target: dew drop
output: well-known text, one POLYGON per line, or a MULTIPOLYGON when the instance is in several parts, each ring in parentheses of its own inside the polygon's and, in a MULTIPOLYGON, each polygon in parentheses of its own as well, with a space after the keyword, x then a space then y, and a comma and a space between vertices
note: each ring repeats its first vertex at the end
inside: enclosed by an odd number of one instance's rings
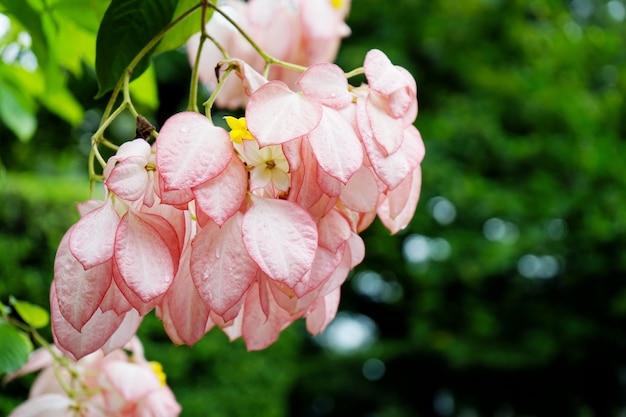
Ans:
POLYGON ((217 252, 215 254, 216 259, 219 259, 220 258, 220 254, 221 253, 217 252))
POLYGON ((330 98, 335 98, 336 97, 336 93, 335 92, 331 92, 330 96, 332 97, 330 98))
POLYGON ((169 283, 171 281, 171 277, 168 275, 163 278, 164 282, 169 283))
POLYGON ((180 131, 184 133, 188 133, 190 129, 188 126, 184 126, 180 128, 180 131))

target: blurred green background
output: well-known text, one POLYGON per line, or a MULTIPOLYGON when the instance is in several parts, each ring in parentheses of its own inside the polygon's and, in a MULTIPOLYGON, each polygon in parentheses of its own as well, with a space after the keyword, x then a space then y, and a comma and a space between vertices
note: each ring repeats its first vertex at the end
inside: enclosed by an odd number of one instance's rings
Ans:
MULTIPOLYGON (((377 222, 364 234, 367 256, 343 287, 339 316, 321 337, 309 337, 301 320, 284 332, 277 343, 263 351, 248 353, 240 340, 233 343, 215 329, 193 348, 173 346, 152 313, 139 328, 148 358, 161 361, 185 416, 305 416, 405 417, 626 416, 626 25, 626 6, 621 0, 526 1, 520 0, 396 0, 354 0, 348 22, 353 32, 343 43, 337 63, 347 70, 360 66, 368 49, 384 50, 394 63, 406 67, 418 80, 420 111, 416 124, 426 142, 422 195, 413 223, 393 237, 377 222)), ((80 18, 60 6, 71 2, 30 0, 23 2, 0 0, 0 13, 10 14, 11 24, 0 41, 0 301, 11 295, 46 306, 55 250, 63 233, 78 218, 73 204, 88 198, 87 151, 106 99, 93 100, 97 89, 92 69, 81 63, 81 52, 89 63, 90 45, 106 1, 87 0, 80 18), (40 25, 32 25, 31 10, 38 12, 40 25)), ((156 89, 137 87, 141 111, 159 127, 169 115, 185 107, 190 73, 185 55, 178 50, 155 58, 156 89)), ((26 398, 30 378, 24 378, 0 389, 0 416, 26 398)), ((132 137, 133 121, 122 119, 111 128, 110 136, 123 141, 132 137)))

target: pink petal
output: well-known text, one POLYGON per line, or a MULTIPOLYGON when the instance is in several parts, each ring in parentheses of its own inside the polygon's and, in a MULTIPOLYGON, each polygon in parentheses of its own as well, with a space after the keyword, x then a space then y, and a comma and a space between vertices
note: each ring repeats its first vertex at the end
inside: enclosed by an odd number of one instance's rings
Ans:
POLYGON ((215 321, 215 324, 223 328, 232 325, 234 321, 237 321, 241 311, 245 299, 245 295, 240 299, 229 309, 222 315, 217 314, 215 311, 211 311, 210 316, 211 320, 215 321))
POLYGON ((263 271, 273 279, 281 282, 289 287, 293 287, 311 267, 314 259, 318 241, 318 235, 316 226, 309 213, 296 204, 285 200, 266 199, 253 197, 253 205, 244 215, 242 227, 244 245, 250 255, 263 271))
POLYGON ((374 171, 381 181, 387 185, 390 189, 397 187, 412 171, 423 160, 424 148, 420 134, 414 126, 410 125, 404 129, 404 137, 400 148, 393 154, 387 155, 383 152, 373 138, 373 133, 369 121, 363 100, 357 101, 357 119, 359 130, 361 137, 374 171))
POLYGON ((67 321, 79 332, 99 307, 112 281, 112 265, 110 260, 106 262, 86 270, 82 266, 71 253, 68 242, 77 225, 73 225, 64 236, 59 245, 56 255, 54 267, 54 280, 58 298, 59 311, 67 321))
POLYGON ((142 301, 148 302, 165 293, 171 284, 175 274, 178 263, 178 259, 173 256, 178 249, 178 239, 174 230, 166 221, 159 216, 136 212, 130 209, 124 216, 121 221, 116 234, 115 251, 115 259, 121 275, 129 288, 139 296, 142 301))
POLYGON ((244 164, 238 157, 234 157, 227 168, 218 176, 198 186, 193 188, 193 193, 199 208, 219 226, 223 225, 241 206, 245 199, 248 183, 248 177, 244 164))
POLYGON ((308 313, 306 317, 306 327, 310 334, 315 335, 321 333, 332 320, 333 320, 337 313, 340 299, 340 288, 338 288, 317 301, 314 307, 308 313))
POLYGON ((318 248, 313 266, 309 272, 307 272, 308 278, 294 287, 294 291, 300 299, 298 300, 296 306, 300 308, 307 303, 310 303, 313 299, 317 297, 320 292, 325 285, 325 283, 338 267, 340 265, 345 253, 345 249, 346 245, 340 245, 336 251, 330 251, 322 247, 318 248), (312 298, 309 294, 313 294, 312 298))
POLYGON ((317 160, 324 171, 344 183, 346 183, 350 177, 363 164, 363 148, 354 130, 348 121, 338 112, 328 107, 323 107, 322 117, 319 125, 308 134, 308 138, 317 160))
POLYGON ((385 155, 392 154, 398 150, 402 143, 404 124, 402 119, 394 118, 388 114, 378 101, 374 94, 370 94, 366 101, 366 109, 372 130, 372 134, 376 142, 381 148, 385 155))
POLYGON ((165 184, 162 176, 158 175, 159 189, 159 196, 161 200, 161 203, 169 205, 177 208, 181 210, 185 210, 187 208, 187 204, 192 201, 194 197, 191 188, 186 188, 178 190, 174 189, 170 190, 165 190, 165 184))
POLYGON ((209 318, 209 310, 206 306, 195 287, 191 276, 190 265, 190 261, 192 250, 191 246, 188 245, 181 258, 181 265, 172 285, 163 299, 163 306, 166 307, 165 312, 168 316, 167 320, 163 318, 164 323, 169 320, 173 326, 176 334, 181 342, 191 346, 201 339, 206 332, 206 324, 209 318))
POLYGON ((259 270, 256 279, 259 285, 259 300, 262 311, 267 318, 270 314, 271 294, 271 290, 269 287, 274 282, 266 274, 259 270))
MULTIPOLYGON (((191 223, 190 217, 187 212, 176 208, 168 204, 156 204, 151 207, 142 206, 140 212, 156 215, 161 224, 164 221, 175 230, 178 243, 178 248, 177 253, 182 251, 184 245, 189 236, 192 232, 190 223, 191 223)), ((176 239, 174 239, 174 242, 168 242, 174 248, 176 239)), ((170 228, 166 226, 162 226, 168 229, 170 228)))
MULTIPOLYGON (((407 83, 409 90, 413 92, 411 97, 411 101, 408 109, 404 113, 403 118, 405 125, 412 124, 415 120, 417 116, 418 112, 417 87, 416 81, 415 80, 409 71, 402 67, 397 67, 404 77, 407 83)), ((393 94, 390 98, 390 103, 394 100, 393 94)))
MULTIPOLYGON (((154 309, 159 303, 162 297, 158 297, 149 302, 144 302, 134 291, 130 289, 121 275, 115 259, 113 259, 113 281, 117 290, 120 292, 130 306, 139 312, 140 316, 144 316, 154 309)), ((119 314, 118 311, 122 310, 126 307, 122 300, 116 300, 119 305, 112 309, 119 314)), ((100 310, 107 311, 101 307, 100 310)))
POLYGON ((302 95, 291 91, 286 84, 281 81, 272 81, 260 87, 251 97, 245 112, 247 126, 249 130, 257 140, 261 146, 280 144, 305 135, 312 131, 319 123, 322 117, 322 105, 306 98, 302 95))
POLYGON ((103 373, 113 387, 123 398, 128 403, 136 402, 149 393, 160 389, 160 382, 155 373, 147 366, 142 366, 136 363, 127 362, 119 360, 107 362, 103 369, 103 373))
POLYGON ((345 217, 340 214, 337 210, 332 210, 321 218, 318 224, 319 242, 319 246, 323 247, 334 253, 342 243, 346 241, 351 235, 352 231, 349 223, 345 217))
POLYGON ((66 395, 54 393, 47 393, 36 397, 30 398, 12 411, 9 417, 68 417, 70 414, 70 409, 76 406, 73 400, 66 395))
POLYGON ((377 204, 379 195, 378 184, 374 175, 368 167, 362 166, 350 179, 342 191, 340 198, 344 205, 350 209, 359 212, 374 212, 377 204))
POLYGON ((362 238, 357 234, 353 233, 351 237, 348 241, 348 247, 350 254, 351 261, 350 268, 351 269, 355 267, 363 261, 365 254, 365 246, 362 238))
POLYGON ((114 333, 110 337, 106 343, 102 346, 103 353, 106 355, 127 345, 130 340, 136 335, 138 327, 141 323, 142 319, 137 310, 132 309, 124 313, 122 322, 114 333))
POLYGON ((56 291, 53 282, 50 294, 51 318, 52 329, 54 340, 59 349, 63 351, 73 359, 77 360, 103 347, 111 336, 115 332, 122 322, 124 316, 119 316, 113 311, 103 312, 99 309, 95 312, 79 333, 60 313, 56 291))
POLYGON ((241 337, 241 328, 243 320, 243 308, 242 310, 243 302, 239 307, 239 311, 233 320, 226 322, 222 321, 221 317, 211 311, 210 319, 214 321, 217 326, 227 335, 230 341, 233 341, 240 337, 241 337))
POLYGON ((377 213, 383 224, 394 234, 405 228, 410 222, 414 215, 420 194, 421 186, 421 170, 419 166, 414 169, 411 177, 409 177, 395 189, 388 192, 386 198, 378 208, 377 213))
POLYGON ((143 398, 141 410, 142 414, 136 417, 178 417, 181 411, 181 407, 177 402, 171 390, 167 386, 149 393, 143 398))
POLYGON ((366 55, 364 63, 364 70, 370 88, 375 91, 386 95, 390 94, 399 89, 404 88, 407 84, 406 80, 385 54, 381 51, 376 49, 371 49, 366 55))
POLYGON ((293 140, 291 141, 285 142, 282 146, 283 153, 285 156, 288 162, 290 173, 298 169, 299 169, 301 161, 301 140, 293 140))
POLYGON ((149 143, 143 139, 139 138, 131 141, 125 142, 120 146, 116 153, 111 159, 117 162, 122 161, 128 158, 133 157, 141 157, 147 161, 151 154, 151 148, 149 143))
MULTIPOLYGON (((298 314, 298 302, 299 298, 292 289, 279 282, 273 280, 264 273, 263 279, 259 281, 259 299, 261 308, 267 319, 272 314, 274 309, 283 310, 290 315, 298 314)), ((309 276, 309 272, 305 275, 309 276)))
POLYGON ((342 69, 335 64, 327 63, 321 63, 309 67, 300 77, 296 84, 300 87, 303 93, 308 97, 322 104, 336 109, 344 107, 352 102, 352 95, 348 90, 348 82, 342 69))
POLYGON ((116 314, 121 315, 133 308, 119 288, 116 283, 115 280, 111 280, 111 284, 100 304, 99 308, 104 312, 111 310, 115 311, 116 314))
POLYGON ((323 169, 317 169, 317 178, 316 182, 326 195, 330 197, 338 197, 341 193, 343 184, 340 180, 324 171, 323 169))
POLYGON ((120 219, 110 199, 103 201, 101 206, 91 211, 85 215, 73 226, 69 235, 69 248, 74 256, 82 265, 86 269, 88 269, 112 259, 113 254, 115 235, 115 231, 119 223, 120 219))
POLYGON ((352 268, 352 252, 349 244, 346 244, 340 260, 336 265, 334 269, 328 277, 324 280, 322 289, 318 292, 320 298, 330 293, 340 287, 345 281, 352 268))
POLYGON ((276 341, 284 328, 296 318, 292 316, 283 309, 274 307, 270 309, 270 317, 266 316, 261 306, 259 296, 258 284, 256 282, 248 293, 245 300, 242 328, 242 336, 246 344, 246 348, 251 351, 264 349, 276 341))
POLYGON ((242 227, 243 215, 237 213, 232 217, 220 228, 215 224, 210 223, 199 231, 192 243, 191 266, 191 276, 200 296, 209 308, 222 316, 241 299, 254 280, 258 269, 257 265, 246 252, 242 238, 242 227))
POLYGON ((323 196, 324 192, 318 184, 317 179, 319 169, 317 164, 311 156, 312 162, 308 162, 305 164, 301 164, 298 170, 291 172, 291 187, 289 195, 289 200, 295 202, 305 209, 308 209, 316 204, 323 196))
POLYGON ((229 134, 222 128, 214 126, 210 120, 203 115, 193 112, 183 112, 170 117, 162 127, 156 142, 156 157, 157 167, 164 183, 164 190, 184 190, 198 185, 213 178, 225 169, 233 155, 232 147, 229 134))
POLYGON ((142 157, 134 156, 117 163, 109 175, 106 179, 105 184, 111 191, 124 200, 133 201, 139 200, 143 195, 148 187, 149 179, 148 172, 146 169, 146 159, 142 157))
POLYGON ((83 217, 90 212, 96 209, 101 207, 103 205, 103 201, 101 200, 95 200, 91 199, 93 200, 88 200, 77 204, 77 209, 79 213, 80 216, 83 217))

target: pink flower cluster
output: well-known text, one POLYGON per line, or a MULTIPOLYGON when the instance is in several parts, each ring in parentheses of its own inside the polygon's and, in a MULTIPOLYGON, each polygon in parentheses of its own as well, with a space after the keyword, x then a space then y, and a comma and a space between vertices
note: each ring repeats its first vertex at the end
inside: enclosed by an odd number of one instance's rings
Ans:
POLYGON ((125 344, 135 332, 142 316, 155 308, 173 342, 191 345, 216 325, 234 339, 242 336, 249 350, 262 349, 274 342, 286 325, 303 316, 312 335, 321 332, 337 313, 341 286, 351 269, 363 260, 365 248, 358 233, 370 225, 377 215, 392 234, 407 226, 414 213, 421 187, 420 164, 425 153, 421 136, 413 124, 417 114, 416 83, 406 70, 393 65, 381 51, 373 50, 366 55, 364 70, 368 83, 352 88, 342 70, 334 64, 314 64, 297 81, 297 92, 281 81, 267 81, 240 61, 235 62, 249 98, 244 118, 227 117, 230 133, 199 113, 182 112, 166 120, 153 147, 141 138, 122 145, 104 169, 106 201, 89 201, 78 206, 83 218, 67 232, 58 249, 51 295, 53 333, 58 347, 77 359, 103 347, 106 352, 125 344))
MULTIPOLYGON (((221 7, 240 27, 245 28, 250 37, 266 52, 277 59, 307 67, 316 63, 333 61, 337 53, 342 38, 350 35, 350 30, 344 21, 350 6, 350 0, 250 0, 246 2, 241 0, 229 0, 221 7)), ((231 57, 243 60, 260 73, 265 66, 265 61, 231 23, 215 12, 206 29, 209 35, 227 50, 231 57)), ((203 45, 200 62, 200 80, 213 89, 217 83, 215 68, 218 62, 224 58, 222 53, 213 42, 207 42, 203 45)), ((244 106, 248 98, 235 78, 229 76, 216 102, 219 107, 234 109, 244 106)), ((282 80, 291 86, 297 79, 298 73, 275 65, 268 75, 269 79, 282 80)), ((200 33, 191 38, 187 45, 190 61, 194 62, 198 52, 200 33)))
POLYGON ((17 372, 7 376, 5 382, 29 373, 40 371, 33 383, 29 395, 29 399, 14 410, 8 417, 70 417, 74 416, 91 417, 172 417, 180 415, 181 409, 170 389, 165 383, 165 376, 158 362, 149 362, 145 359, 142 346, 137 338, 133 338, 124 348, 131 354, 122 349, 118 349, 105 356, 102 351, 97 351, 72 364, 72 370, 60 367, 54 360, 51 352, 43 348, 34 352, 25 366, 17 372))

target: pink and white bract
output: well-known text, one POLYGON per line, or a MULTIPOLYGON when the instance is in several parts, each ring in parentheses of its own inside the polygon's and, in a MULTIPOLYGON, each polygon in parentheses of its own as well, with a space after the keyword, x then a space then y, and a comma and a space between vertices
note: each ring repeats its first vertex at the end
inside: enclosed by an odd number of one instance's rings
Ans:
MULTIPOLYGON (((72 365, 72 371, 60 367, 54 360, 50 351, 41 348, 33 353, 25 366, 14 374, 7 376, 7 381, 32 372, 40 371, 32 385, 28 400, 14 410, 8 417, 35 417, 39 416, 60 417, 86 416, 91 417, 128 417, 147 416, 175 417, 180 414, 181 408, 170 389, 165 383, 165 376, 158 362, 149 362, 145 359, 142 345, 136 337, 125 346, 125 350, 117 349, 106 355, 101 351, 91 353, 72 365)), ((61 354, 53 348, 55 355, 61 354)))
POLYGON ((124 345, 132 338, 143 316, 154 309, 174 343, 192 345, 214 326, 221 328, 232 340, 242 336, 249 350, 263 349, 273 343, 290 323, 303 316, 312 335, 321 332, 337 313, 341 286, 351 269, 362 261, 366 249, 358 233, 368 227, 377 215, 392 234, 407 226, 414 213, 421 189, 421 163, 425 151, 420 134, 413 124, 417 114, 416 82, 405 69, 394 66, 380 50, 369 51, 363 67, 368 83, 352 88, 342 70, 333 64, 315 64, 301 74, 293 89, 282 81, 268 81, 239 62, 238 78, 250 96, 243 119, 229 118, 230 133, 199 113, 182 112, 166 120, 153 147, 140 138, 124 144, 104 169, 106 200, 80 204, 81 220, 67 232, 58 249, 51 295, 53 332, 57 346, 76 360, 102 348, 106 353, 124 345))

